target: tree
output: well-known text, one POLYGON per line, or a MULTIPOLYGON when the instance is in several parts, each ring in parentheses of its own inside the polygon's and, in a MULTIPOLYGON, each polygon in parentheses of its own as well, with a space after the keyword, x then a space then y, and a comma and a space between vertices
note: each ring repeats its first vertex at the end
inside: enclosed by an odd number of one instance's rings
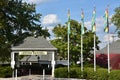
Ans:
POLYGON ((115 13, 112 17, 111 22, 115 25, 117 30, 119 31, 120 29, 120 7, 118 7, 115 9, 115 13))
MULTIPOLYGON (((77 62, 75 61, 78 61, 80 57, 81 43, 81 24, 74 20, 72 20, 70 21, 71 25, 70 23, 71 27, 70 25, 71 30, 70 37, 70 60, 75 63, 77 62)), ((62 25, 58 24, 58 25, 54 27, 53 32, 54 33, 56 38, 55 39, 51 41, 54 46, 58 48, 58 52, 62 59, 67 59, 67 27, 66 25, 62 25)), ((85 34, 83 36, 83 47, 84 61, 87 61, 88 58, 93 58, 93 54, 90 52, 93 51, 94 41, 93 42, 94 38, 93 36, 94 34, 90 30, 88 31, 86 27, 85 29, 85 34)), ((98 39, 97 35, 96 37, 96 49, 99 49, 99 46, 98 45, 100 42, 98 39)))
MULTIPOLYGON (((41 14, 36 13, 35 6, 35 4, 33 4, 23 3, 22 0, 1 0, 0 3, 0 55, 3 56, 1 55, 6 55, 6 57, 11 57, 10 56, 10 48, 13 43, 13 45, 21 41, 28 36, 32 36, 35 35, 40 36, 44 36, 45 38, 50 36, 50 34, 49 34, 47 29, 42 29, 40 20, 41 16, 41 14), (6 50, 8 51, 3 51, 6 50)), ((0 59, 1 59, 5 58, 5 57, 1 57, 0 59)), ((10 58, 7 58, 8 59, 10 58)))
MULTIPOLYGON (((8 0, 1 0, 0 3, 0 9, 1 9, 6 6, 7 6, 8 0)), ((0 28, 2 28, 4 23, 4 19, 2 19, 2 18, 4 14, 0 11, 0 28)))

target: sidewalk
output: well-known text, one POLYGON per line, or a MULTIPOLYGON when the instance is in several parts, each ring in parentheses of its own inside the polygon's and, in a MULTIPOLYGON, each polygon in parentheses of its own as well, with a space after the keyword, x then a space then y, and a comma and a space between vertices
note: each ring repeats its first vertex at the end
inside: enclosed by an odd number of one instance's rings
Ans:
MULTIPOLYGON (((43 76, 41 75, 29 75, 31 76, 27 75, 29 76, 25 76, 17 77, 18 78, 16 79, 16 77, 12 78, 0 78, 0 80, 38 80, 43 80, 43 76)), ((51 75, 45 75, 45 78, 47 78, 47 80, 51 78, 51 75)))
POLYGON ((45 75, 44 79, 43 78, 43 76, 41 75, 31 75, 29 76, 25 76, 17 77, 17 79, 15 78, 0 78, 0 80, 80 80, 84 80, 86 79, 81 79, 67 78, 52 78, 51 75, 45 75))

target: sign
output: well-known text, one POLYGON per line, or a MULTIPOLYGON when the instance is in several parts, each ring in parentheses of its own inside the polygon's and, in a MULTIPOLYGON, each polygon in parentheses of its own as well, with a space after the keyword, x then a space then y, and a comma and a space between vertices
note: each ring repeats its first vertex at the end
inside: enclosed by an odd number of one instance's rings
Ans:
POLYGON ((11 68, 14 69, 15 61, 13 59, 11 62, 11 68))
POLYGON ((19 55, 47 55, 47 51, 21 51, 20 50, 19 55))

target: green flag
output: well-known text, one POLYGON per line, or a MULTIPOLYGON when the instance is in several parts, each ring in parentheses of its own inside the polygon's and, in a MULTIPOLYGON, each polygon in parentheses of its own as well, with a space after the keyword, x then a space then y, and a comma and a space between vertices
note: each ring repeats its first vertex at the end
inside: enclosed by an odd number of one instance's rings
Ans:
POLYGON ((109 31, 109 26, 108 13, 108 7, 105 11, 104 20, 104 32, 108 33, 109 31))
POLYGON ((95 20, 96 16, 96 12, 95 8, 94 8, 92 16, 92 32, 95 32, 96 30, 96 25, 95 20))
POLYGON ((84 34, 84 14, 82 9, 81 20, 82 23, 81 24, 81 34, 84 34))
POLYGON ((68 34, 70 34, 70 10, 68 10, 68 34))

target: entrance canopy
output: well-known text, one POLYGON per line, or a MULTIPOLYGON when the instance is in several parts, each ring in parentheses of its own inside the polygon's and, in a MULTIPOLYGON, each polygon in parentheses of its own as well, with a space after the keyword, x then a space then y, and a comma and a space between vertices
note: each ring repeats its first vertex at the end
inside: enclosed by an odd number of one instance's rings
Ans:
POLYGON ((56 48, 48 41, 44 38, 43 37, 39 37, 35 38, 36 37, 26 37, 28 38, 24 39, 24 41, 20 42, 22 43, 17 44, 14 46, 12 46, 11 50, 14 51, 55 51, 58 49, 56 48))
MULTIPOLYGON (((11 47, 12 52, 11 53, 11 66, 14 70, 14 66, 16 62, 15 63, 15 58, 14 54, 16 53, 20 55, 30 55, 34 56, 39 55, 39 61, 43 60, 46 61, 50 62, 52 66, 52 77, 54 77, 54 73, 55 63, 55 53, 57 50, 57 48, 56 48, 48 41, 44 38, 42 37, 35 37, 37 38, 33 37, 27 37, 27 38, 22 41, 22 42, 15 45, 11 47)), ((31 59, 34 60, 33 57, 29 59, 31 59)), ((29 61, 33 62, 31 60, 29 61)))

